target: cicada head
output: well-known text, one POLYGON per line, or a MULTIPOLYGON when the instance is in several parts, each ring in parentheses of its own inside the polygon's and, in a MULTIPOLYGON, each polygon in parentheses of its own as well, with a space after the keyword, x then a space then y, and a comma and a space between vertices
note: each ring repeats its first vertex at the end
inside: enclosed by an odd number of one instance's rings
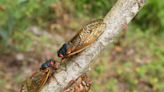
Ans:
POLYGON ((68 43, 64 43, 66 44, 62 44, 64 45, 59 49, 57 53, 58 55, 58 57, 62 58, 66 57, 69 52, 68 51, 69 47, 70 49, 70 45, 68 43))
POLYGON ((43 70, 49 68, 54 68, 52 69, 57 70, 59 68, 60 64, 61 63, 59 63, 53 59, 49 59, 51 60, 48 60, 44 63, 41 65, 40 70, 43 70))
POLYGON ((49 59, 51 60, 48 60, 44 63, 41 65, 40 70, 43 70, 47 68, 52 66, 54 64, 54 60, 53 59, 49 59))

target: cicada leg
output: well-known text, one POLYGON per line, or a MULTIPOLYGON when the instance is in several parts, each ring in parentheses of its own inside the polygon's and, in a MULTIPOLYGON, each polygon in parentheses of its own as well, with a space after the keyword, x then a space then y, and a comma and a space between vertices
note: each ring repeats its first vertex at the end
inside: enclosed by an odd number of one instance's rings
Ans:
POLYGON ((67 61, 66 63, 67 59, 65 58, 64 57, 61 61, 61 62, 64 66, 65 70, 64 68, 65 72, 67 68, 66 69, 67 65, 66 67, 67 63, 66 65, 67 61))

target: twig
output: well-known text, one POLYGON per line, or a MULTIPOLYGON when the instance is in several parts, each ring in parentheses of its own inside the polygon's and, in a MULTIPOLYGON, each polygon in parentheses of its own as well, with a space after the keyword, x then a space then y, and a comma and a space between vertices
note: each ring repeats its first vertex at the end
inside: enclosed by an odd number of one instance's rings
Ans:
POLYGON ((63 70, 56 74, 54 74, 55 78, 55 79, 52 79, 49 84, 44 87, 41 92, 62 92, 63 88, 66 87, 69 82, 70 81, 75 79, 79 77, 83 73, 88 71, 90 64, 94 63, 93 59, 101 51, 110 43, 111 43, 113 38, 119 34, 123 27, 123 25, 128 24, 137 13, 143 6, 145 2, 144 0, 118 0, 117 2, 107 15, 105 16, 104 21, 105 22, 107 26, 104 33, 103 33, 97 41, 88 48, 81 53, 71 58, 68 64, 67 65, 67 70, 65 71, 63 70), (59 83, 59 85, 55 80, 56 78, 59 83), (80 68, 77 64, 77 62, 80 66, 80 68))

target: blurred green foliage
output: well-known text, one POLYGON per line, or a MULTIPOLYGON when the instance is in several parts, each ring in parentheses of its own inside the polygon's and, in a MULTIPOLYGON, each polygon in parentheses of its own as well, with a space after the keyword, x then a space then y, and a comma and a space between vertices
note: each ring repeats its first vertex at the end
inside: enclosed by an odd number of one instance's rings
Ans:
POLYGON ((22 41, 22 44, 27 45, 29 44, 27 40, 27 43, 24 43, 27 39, 28 38, 24 37, 24 31, 27 30, 28 27, 34 25, 38 25, 42 27, 42 26, 46 25, 46 22, 51 19, 51 12, 49 9, 50 5, 53 3, 57 2, 57 0, 11 0, 0 0, 0 7, 4 9, 5 10, 0 11, 0 19, 1 17, 0 26, 0 35, 1 43, 6 46, 7 45, 11 42, 8 41, 19 40, 21 43, 22 41), (18 33, 22 33, 21 35, 18 33), (17 33, 14 33, 15 32, 17 33))
MULTIPOLYGON (((110 70, 116 73, 117 77, 113 77, 107 80, 102 80, 104 81, 93 85, 92 92, 101 92, 101 89, 107 89, 107 92, 119 92, 116 86, 120 81, 128 85, 130 92, 141 92, 136 90, 139 80, 143 80, 153 85, 153 92, 163 92, 164 88, 164 82, 163 80, 164 76, 163 71, 164 73, 164 50, 163 43, 164 35, 163 37, 164 31, 164 0, 147 0, 147 4, 144 7, 134 19, 126 36, 127 36, 122 46, 132 46, 136 51, 136 57, 143 57, 148 56, 152 58, 148 63, 142 64, 136 64, 135 60, 130 58, 122 60, 119 58, 124 58, 124 53, 121 55, 117 55, 117 59, 111 66, 110 70)), ((66 9, 65 12, 70 14, 73 16, 72 21, 78 19, 82 21, 86 19, 90 20, 94 18, 102 18, 110 9, 117 0, 57 0, 0 0, 0 8, 5 8, 0 11, 0 51, 8 49, 8 46, 12 45, 11 47, 15 48, 19 51, 25 51, 29 50, 32 45, 33 40, 38 39, 31 33, 26 31, 28 27, 35 25, 40 27, 47 28, 50 21, 58 18, 56 13, 51 10, 51 5, 56 3, 61 2, 61 8, 66 9)), ((93 80, 96 82, 100 77, 104 76, 103 74, 108 70, 109 64, 106 57, 112 57, 105 53, 108 53, 112 51, 104 52, 102 58, 104 59, 95 67, 95 71, 92 72, 93 80)), ((42 43, 50 42, 46 37, 42 37, 42 43)), ((0 81, 0 85, 4 83, 4 81, 0 81)), ((60 9, 55 10, 60 12, 60 9)), ((76 21, 78 25, 78 21, 76 21)))
MULTIPOLYGON (((101 63, 99 63, 95 66, 95 70, 91 73, 94 79, 93 78, 95 84, 94 84, 92 89, 91 92, 100 92, 103 90, 101 89, 109 90, 104 92, 154 92, 163 92, 164 88, 164 83, 163 79, 164 75, 163 72, 164 62, 164 51, 163 44, 164 46, 163 39, 162 40, 160 36, 153 36, 155 35, 148 32, 145 32, 137 30, 132 30, 134 31, 130 31, 126 34, 127 36, 121 46, 125 49, 124 50, 133 53, 129 50, 131 49, 136 54, 130 54, 130 56, 126 56, 126 52, 123 52, 116 54, 116 60, 112 61, 112 60, 107 61, 107 57, 111 58, 112 57, 113 57, 111 53, 110 56, 105 54, 107 52, 103 52, 100 56, 103 60, 104 61, 98 60, 101 63), (148 87, 152 90, 151 91, 145 88, 148 87), (120 88, 117 86, 121 85, 122 87, 120 88), (140 84, 143 88, 139 88, 140 84)), ((108 51, 112 51, 110 50, 105 50, 108 51)))
POLYGON ((80 0, 82 1, 77 0, 73 0, 76 8, 77 10, 78 15, 80 15, 84 16, 84 14, 90 17, 96 16, 97 17, 101 17, 105 16, 106 13, 110 10, 112 6, 115 2, 117 0, 94 0, 94 2, 90 0, 80 0))
POLYGON ((146 31, 146 30, 150 29, 153 33, 158 34, 159 34, 163 33, 164 25, 164 11, 163 13, 164 7, 164 1, 156 0, 147 0, 147 3, 142 10, 142 12, 141 10, 137 16, 136 16, 135 20, 135 24, 142 28, 142 29, 146 31))
MULTIPOLYGON (((43 27, 48 26, 48 22, 56 18, 55 13, 52 13, 50 6, 55 3, 60 2, 59 0, 12 0, 14 1, 8 0, 1 0, 0 3, 0 7, 4 8, 4 10, 0 12, 0 19, 1 17, 0 26, 0 36, 1 42, 3 45, 7 45, 13 40, 15 39, 14 32, 18 31, 22 32, 28 29, 26 28, 33 25, 39 25, 37 26, 43 27), (13 35, 14 37, 14 39, 13 39, 13 35)), ((133 24, 139 26, 142 30, 147 31, 152 31, 152 33, 159 34, 163 33, 162 29, 164 28, 164 11, 163 13, 164 7, 164 1, 154 0, 148 0, 147 4, 137 16, 136 16, 133 24)), ((62 0, 62 2, 65 2, 67 6, 67 9, 71 11, 73 8, 74 10, 69 13, 73 13, 75 16, 84 17, 89 19, 93 19, 93 15, 95 18, 100 18, 104 16, 109 11, 112 6, 116 1, 117 0, 97 0, 93 2, 94 1, 86 0, 69 0, 71 1, 62 0)), ((20 39, 25 40, 24 37, 19 37, 16 39, 20 39)))

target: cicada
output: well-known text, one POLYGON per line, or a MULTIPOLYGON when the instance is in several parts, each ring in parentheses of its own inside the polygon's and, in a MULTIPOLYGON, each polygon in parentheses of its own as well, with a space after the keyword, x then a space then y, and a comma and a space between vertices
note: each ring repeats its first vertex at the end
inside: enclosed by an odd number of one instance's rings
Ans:
POLYGON ((70 81, 66 88, 65 88, 64 92, 89 92, 92 82, 90 78, 85 74, 83 75, 82 75, 75 80, 74 81, 70 81))
POLYGON ((53 74, 53 70, 57 70, 59 68, 59 64, 56 62, 52 60, 49 60, 47 61, 41 65, 41 66, 40 70, 36 72, 31 76, 24 81, 22 85, 21 90, 20 92, 40 92, 40 91, 42 88, 46 83, 52 75, 53 74))
POLYGON ((71 40, 64 44, 63 45, 58 51, 57 53, 59 57, 63 59, 64 58, 69 57, 82 51, 85 49, 97 40, 102 33, 104 32, 104 27, 105 29, 106 25, 103 21, 102 19, 97 19, 99 20, 95 20, 89 23, 82 28, 80 29, 79 33, 76 34, 71 40))

